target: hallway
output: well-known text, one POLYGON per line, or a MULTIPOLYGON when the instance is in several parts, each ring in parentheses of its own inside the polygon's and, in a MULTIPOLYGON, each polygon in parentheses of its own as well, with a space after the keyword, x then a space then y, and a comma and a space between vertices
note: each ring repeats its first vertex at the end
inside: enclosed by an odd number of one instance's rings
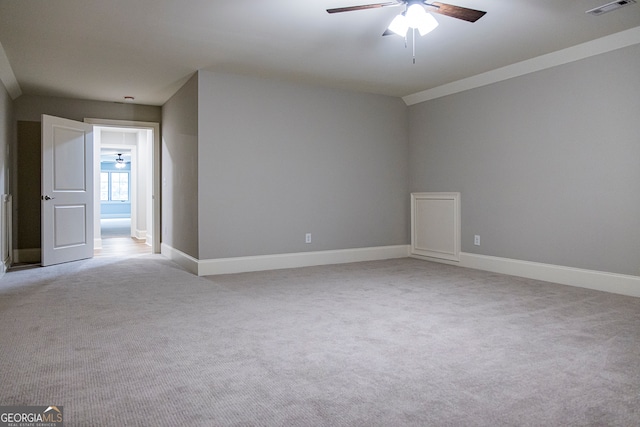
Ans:
POLYGON ((117 256, 131 256, 152 253, 151 247, 146 244, 144 240, 138 240, 131 237, 130 222, 130 218, 119 218, 115 219, 101 219, 102 249, 98 249, 94 250, 94 257, 117 256))

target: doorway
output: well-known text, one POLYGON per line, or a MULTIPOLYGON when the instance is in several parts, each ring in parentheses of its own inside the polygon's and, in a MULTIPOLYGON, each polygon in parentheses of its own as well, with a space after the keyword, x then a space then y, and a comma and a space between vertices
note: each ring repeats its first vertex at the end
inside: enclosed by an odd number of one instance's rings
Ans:
POLYGON ((93 119, 85 119, 86 122, 94 125, 94 187, 95 191, 94 246, 94 256, 116 255, 120 256, 160 252, 159 237, 159 206, 157 194, 159 194, 159 127, 157 123, 133 122, 93 119))
POLYGON ((136 253, 151 253, 151 246, 146 244, 146 220, 139 225, 136 220, 132 227, 132 205, 137 212, 138 193, 145 193, 146 187, 139 188, 131 177, 137 175, 136 165, 132 160, 137 157, 133 155, 137 148, 138 131, 134 129, 113 129, 97 128, 93 132, 101 132, 100 164, 100 212, 95 214, 100 215, 100 234, 98 244, 94 251, 94 256, 115 255, 128 255, 136 253))

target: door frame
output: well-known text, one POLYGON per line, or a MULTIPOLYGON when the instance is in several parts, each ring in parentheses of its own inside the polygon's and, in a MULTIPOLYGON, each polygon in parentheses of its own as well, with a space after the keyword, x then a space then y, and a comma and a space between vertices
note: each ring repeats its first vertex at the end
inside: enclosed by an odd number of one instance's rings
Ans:
MULTIPOLYGON (((102 142, 101 134, 103 130, 108 129, 108 127, 100 126, 94 126, 94 137, 95 149, 101 149, 115 150, 116 152, 129 153, 131 159, 130 166, 130 204, 131 208, 130 217, 131 222, 130 227, 130 237, 143 240, 144 236, 140 237, 134 230, 138 230, 137 222, 138 218, 137 212, 139 207, 138 192, 139 179, 138 162, 138 145, 121 145, 102 142)), ((96 249, 101 249, 102 242, 100 224, 100 219, 97 214, 101 211, 101 203, 96 196, 95 200, 96 218, 94 218, 94 227, 95 245, 96 249)), ((100 165, 102 153, 95 157, 96 165, 100 165)), ((149 187, 149 194, 153 191, 149 187)), ((96 185, 96 191, 100 188, 96 185)), ((151 235, 153 230, 149 230, 151 235)), ((96 178, 100 175, 97 173, 96 178)), ((137 130, 141 128, 133 128, 137 130)))
MULTIPOLYGON (((148 122, 89 118, 85 118, 84 122, 94 126, 103 127, 134 128, 151 130, 153 135, 153 141, 151 149, 152 153, 152 160, 151 164, 153 180, 151 188, 152 208, 152 223, 151 227, 152 233, 152 253, 160 253, 161 245, 161 237, 160 186, 160 125, 156 122, 148 122)), ((94 214, 95 219, 99 224, 99 215, 94 214)), ((100 197, 98 191, 96 197, 100 197)))

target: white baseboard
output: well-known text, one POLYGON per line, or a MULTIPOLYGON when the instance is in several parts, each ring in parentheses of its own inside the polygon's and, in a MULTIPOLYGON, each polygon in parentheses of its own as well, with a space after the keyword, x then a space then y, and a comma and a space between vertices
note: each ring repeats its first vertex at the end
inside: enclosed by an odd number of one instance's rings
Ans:
POLYGON ((410 245, 403 245, 309 252, 215 259, 198 260, 163 243, 161 243, 161 253, 194 274, 201 276, 281 269, 334 264, 410 257, 469 268, 511 275, 555 283, 636 297, 640 297, 640 276, 633 276, 540 263, 460 252, 460 262, 410 255, 410 245))
POLYGON ((640 297, 640 276, 634 276, 568 267, 541 263, 467 253, 461 252, 460 257, 460 262, 452 262, 440 259, 411 256, 415 258, 424 259, 447 264, 522 277, 572 286, 619 294, 636 297, 640 297))
POLYGON ((10 266, 11 262, 10 258, 8 258, 1 263, 0 264, 0 280, 4 276, 10 266))
POLYGON ((13 252, 12 263, 34 263, 41 262, 41 248, 29 248, 27 249, 14 249, 13 252))
POLYGON ((133 233, 133 237, 139 240, 146 240, 147 235, 146 230, 143 230, 135 229, 133 233))
POLYGON ((184 268, 188 271, 194 274, 198 275, 198 260, 191 256, 164 243, 161 243, 161 254, 166 257, 175 262, 184 268))
POLYGON ((409 245, 403 245, 362 248, 308 252, 269 255, 199 260, 194 258, 163 243, 161 247, 161 253, 191 272, 200 276, 213 275, 303 267, 321 265, 368 261, 407 257, 409 253, 409 245))

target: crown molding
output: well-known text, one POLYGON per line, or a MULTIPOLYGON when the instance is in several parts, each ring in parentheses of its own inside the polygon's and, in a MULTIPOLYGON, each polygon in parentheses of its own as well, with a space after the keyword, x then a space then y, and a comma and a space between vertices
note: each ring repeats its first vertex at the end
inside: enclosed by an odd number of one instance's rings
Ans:
POLYGON ((405 96, 402 99, 408 106, 483 86, 576 61, 640 43, 640 26, 554 52, 523 61, 433 88, 405 96))

